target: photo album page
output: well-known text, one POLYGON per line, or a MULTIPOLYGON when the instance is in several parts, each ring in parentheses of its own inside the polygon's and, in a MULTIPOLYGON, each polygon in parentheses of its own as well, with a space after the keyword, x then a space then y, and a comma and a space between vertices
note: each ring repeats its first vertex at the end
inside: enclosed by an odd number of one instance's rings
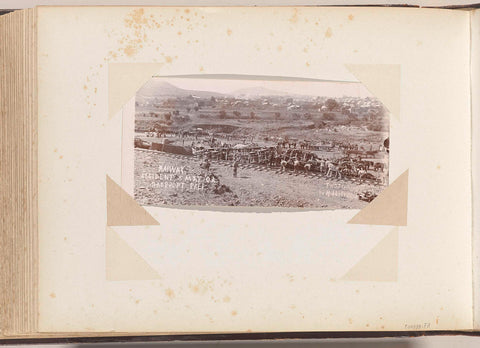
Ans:
POLYGON ((274 7, 38 7, 38 126, 39 332, 182 333, 329 331, 461 330, 473 328, 470 66, 470 12, 411 8, 274 7))

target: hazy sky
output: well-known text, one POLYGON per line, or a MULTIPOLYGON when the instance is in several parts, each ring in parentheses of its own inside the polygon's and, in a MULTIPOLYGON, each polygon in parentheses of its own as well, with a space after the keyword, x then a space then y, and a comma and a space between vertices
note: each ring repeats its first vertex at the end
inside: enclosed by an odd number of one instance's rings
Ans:
POLYGON ((372 97, 371 93, 359 82, 314 81, 296 80, 256 80, 241 79, 237 80, 218 78, 175 78, 153 77, 156 79, 161 79, 178 87, 183 89, 194 90, 210 91, 228 94, 237 90, 247 88, 263 87, 272 90, 284 92, 291 94, 334 97, 350 96, 355 97, 372 97))

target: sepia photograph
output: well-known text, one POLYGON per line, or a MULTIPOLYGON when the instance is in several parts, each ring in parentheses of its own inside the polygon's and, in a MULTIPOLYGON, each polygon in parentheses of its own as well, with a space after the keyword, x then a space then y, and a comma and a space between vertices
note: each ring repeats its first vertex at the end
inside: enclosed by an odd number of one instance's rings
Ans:
POLYGON ((143 206, 206 206, 331 209, 360 209, 373 200, 388 184, 389 160, 389 112, 359 81, 271 79, 184 78, 167 78, 154 76, 135 94, 134 197, 143 206))

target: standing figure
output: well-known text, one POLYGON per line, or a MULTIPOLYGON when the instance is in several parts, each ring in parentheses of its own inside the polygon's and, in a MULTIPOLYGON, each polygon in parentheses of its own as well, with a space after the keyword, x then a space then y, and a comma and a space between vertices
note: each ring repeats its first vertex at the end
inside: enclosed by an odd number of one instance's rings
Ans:
POLYGON ((272 150, 270 154, 269 164, 270 166, 274 166, 275 165, 276 155, 275 157, 275 152, 272 150))
POLYGON ((282 159, 281 162, 281 172, 287 171, 286 170, 288 164, 288 161, 286 159, 282 159))
POLYGON ((233 176, 236 177, 237 177, 237 173, 239 164, 239 162, 236 158, 233 164, 233 176))

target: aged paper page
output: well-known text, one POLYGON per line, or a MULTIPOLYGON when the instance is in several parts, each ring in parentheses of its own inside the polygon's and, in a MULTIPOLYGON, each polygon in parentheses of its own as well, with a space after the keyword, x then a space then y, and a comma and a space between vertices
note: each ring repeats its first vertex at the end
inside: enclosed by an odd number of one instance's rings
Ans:
MULTIPOLYGON (((310 6, 314 5, 321 6, 347 6, 376 5, 380 6, 389 5, 405 5, 425 7, 462 7, 478 3, 477 1, 469 0, 382 0, 326 0, 304 1, 279 0, 275 1, 275 6, 310 6)), ((231 0, 225 1, 221 3, 211 0, 204 0, 193 2, 190 0, 164 0, 160 1, 150 0, 144 0, 141 5, 148 6, 190 6, 194 5, 199 6, 272 6, 272 2, 267 0, 247 0, 249 1, 231 0)), ((4 0, 2 3, 3 8, 26 8, 38 6, 95 6, 100 3, 96 0, 82 0, 81 2, 73 0, 4 0)), ((112 0, 103 0, 101 4, 105 6, 132 5, 128 1, 112 0)))
MULTIPOLYGON (((159 332, 228 332, 350 330, 417 330, 468 329, 472 327, 471 192, 470 183, 470 24, 468 11, 353 8, 39 8, 39 162, 40 326, 42 331, 159 332), (154 76, 187 76, 199 78, 210 76, 253 76, 265 81, 277 78, 348 81, 361 84, 389 107, 388 185, 371 204, 361 206, 338 206, 271 210, 206 207, 173 207, 134 201, 124 180, 125 166, 124 142, 134 139, 126 130, 135 109, 143 107, 135 93, 154 76)), ((319 192, 326 181, 318 178, 319 192)), ((343 185, 343 178, 334 178, 337 185, 343 185)), ((182 89, 200 90, 190 84, 182 89)))
POLYGON ((479 319, 480 319, 479 293, 480 265, 480 227, 479 223, 480 213, 479 208, 480 191, 478 179, 480 172, 480 153, 479 149, 480 143, 480 101, 478 97, 480 89, 480 73, 478 63, 480 56, 480 12, 477 10, 471 12, 471 73, 472 95, 472 166, 473 210, 473 229, 472 233, 473 251, 473 271, 474 317, 474 328, 478 330, 480 327, 479 319))

